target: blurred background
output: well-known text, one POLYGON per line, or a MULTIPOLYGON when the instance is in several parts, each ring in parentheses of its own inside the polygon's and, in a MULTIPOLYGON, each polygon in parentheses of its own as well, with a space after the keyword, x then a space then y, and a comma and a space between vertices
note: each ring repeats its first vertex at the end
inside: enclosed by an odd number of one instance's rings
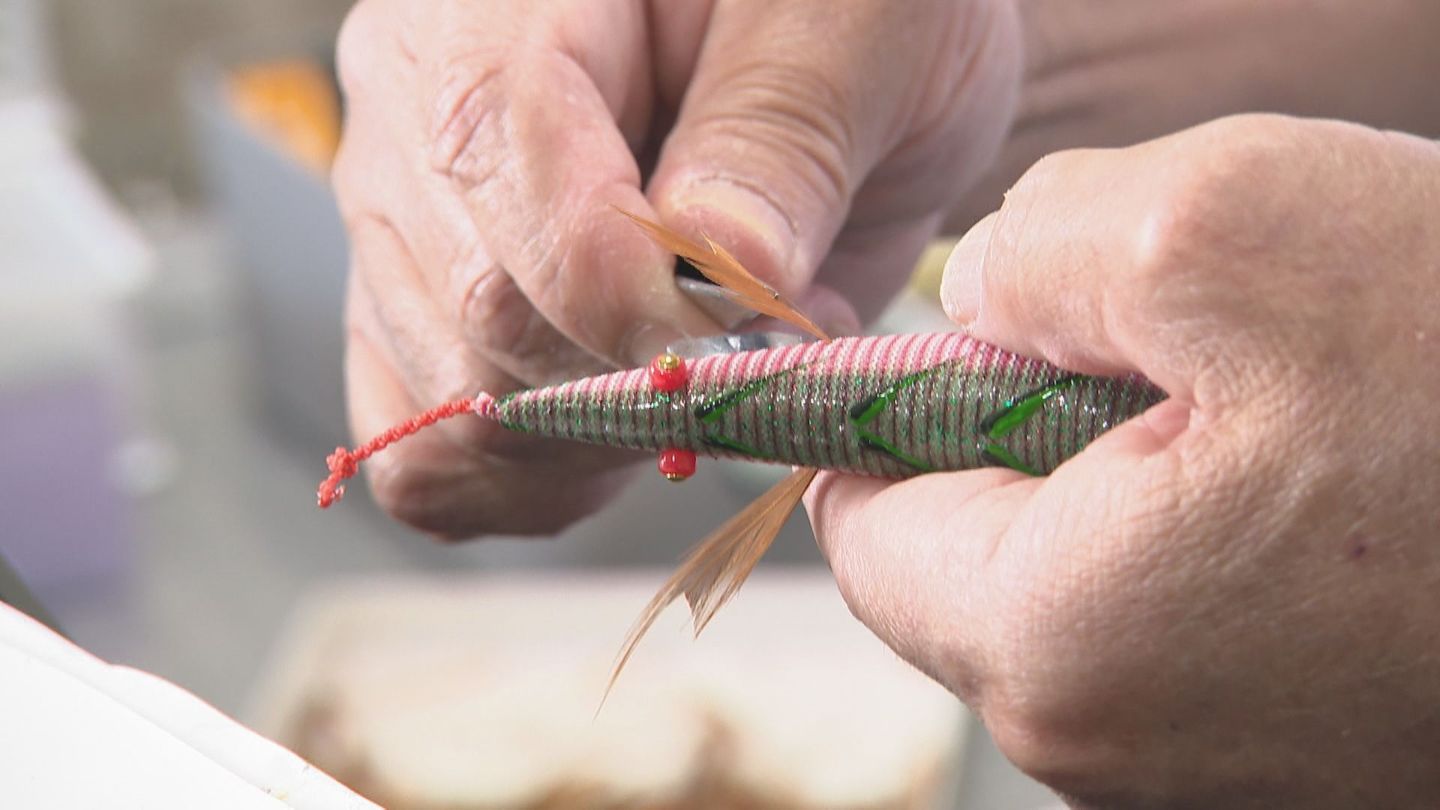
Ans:
MULTIPOLYGON (((320 514, 313 501, 327 451, 346 439, 340 373, 340 299, 346 264, 344 235, 325 178, 341 121, 330 52, 348 0, 0 0, 0 550, 65 634, 100 657, 155 672, 274 737, 387 806, 424 808, 619 807, 1041 807, 1049 795, 1009 767, 950 697, 905 667, 854 624, 834 594, 802 517, 792 521, 755 584, 700 643, 685 638, 680 618, 655 632, 602 724, 590 721, 607 666, 633 616, 689 545, 755 495, 764 483, 742 469, 712 465, 682 488, 647 475, 615 506, 557 538, 440 546, 385 519, 356 486, 342 508, 320 514)), ((924 292, 913 292, 889 315, 888 331, 923 330, 940 316, 924 292)))

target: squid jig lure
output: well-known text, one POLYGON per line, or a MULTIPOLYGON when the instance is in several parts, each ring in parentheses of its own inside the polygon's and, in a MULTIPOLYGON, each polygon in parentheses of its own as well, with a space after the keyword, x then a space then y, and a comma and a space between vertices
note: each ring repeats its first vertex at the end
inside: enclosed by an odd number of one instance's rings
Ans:
POLYGON ((831 339, 715 242, 696 243, 662 226, 625 213, 660 244, 688 261, 739 304, 797 327, 817 340, 759 349, 688 356, 671 349, 642 367, 494 397, 485 393, 440 406, 386 432, 353 451, 340 447, 327 459, 331 473, 317 491, 320 507, 327 507, 343 495, 343 480, 356 473, 360 460, 439 419, 469 414, 497 422, 510 431, 659 453, 658 471, 671 480, 684 480, 695 472, 697 456, 726 457, 790 465, 799 468, 703 540, 652 600, 629 633, 612 675, 611 685, 658 614, 682 594, 690 605, 696 634, 737 591, 780 530, 819 469, 899 479, 925 473, 997 466, 1032 475, 1047 475, 1105 431, 1165 399, 1164 392, 1140 376, 1112 378, 1079 375, 1040 361, 1021 357, 956 332, 831 339))

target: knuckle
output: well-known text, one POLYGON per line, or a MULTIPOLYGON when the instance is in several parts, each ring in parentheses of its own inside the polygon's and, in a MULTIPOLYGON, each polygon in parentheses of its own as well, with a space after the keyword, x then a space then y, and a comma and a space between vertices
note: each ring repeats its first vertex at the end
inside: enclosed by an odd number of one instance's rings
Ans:
POLYGON ((1017 768, 1036 779, 1057 788, 1081 789, 1077 780, 1098 775, 1100 765, 1093 754, 1109 749, 1111 731, 1105 718, 1107 701, 1097 690, 1069 685, 1070 680, 1100 679, 1102 683, 1110 683, 1120 675, 1065 669, 1063 677, 1067 683, 1061 686, 1056 676, 1047 674, 1058 668, 1056 660, 1030 655, 1025 662, 1031 669, 1011 669, 1012 676, 1004 680, 993 677, 987 685, 986 700, 977 707, 996 746, 1017 768))
POLYGON ((984 673, 975 639, 984 632, 973 623, 958 633, 948 610, 937 610, 934 600, 898 593, 895 578, 884 575, 897 563, 877 558, 874 543, 888 534, 889 526, 883 513, 825 517, 824 553, 839 593, 852 616, 886 643, 896 654, 973 706, 984 698, 984 673))
POLYGON ((482 277, 472 286, 463 303, 461 317, 468 338, 477 351, 508 373, 529 384, 538 384, 550 375, 543 367, 559 362, 567 355, 568 342, 530 302, 508 274, 496 268, 482 277))
POLYGON ((366 259, 372 244, 382 241, 398 240, 399 236, 394 224, 384 215, 374 210, 358 200, 349 201, 341 200, 342 223, 349 237, 352 255, 350 264, 352 276, 364 275, 364 271, 374 269, 373 262, 366 259))
POLYGON ((996 746, 1007 759, 1025 774, 1076 801, 1086 802, 1083 806, 1135 806, 1131 804, 1114 802, 1114 784, 1124 784, 1117 777, 1114 743, 1098 743, 1093 739, 1077 742, 1076 736, 1053 725, 1043 718, 1032 718, 1020 712, 997 717, 986 714, 985 724, 996 746))
POLYGON ((1153 188, 1148 212, 1134 235, 1130 265, 1139 283, 1160 283, 1190 269, 1201 269, 1208 274, 1238 270, 1244 265, 1229 261, 1216 261, 1216 257, 1229 257, 1252 250, 1278 235, 1288 216, 1282 204, 1297 176, 1289 168, 1294 151, 1304 140, 1294 121, 1273 115, 1246 115, 1224 119, 1199 127, 1180 143, 1173 165, 1153 188))
POLYGON ((730 103, 708 107, 697 122, 698 137, 708 139, 740 139, 763 147, 756 153, 777 164, 773 168, 799 177, 806 187, 804 191, 821 201, 837 203, 849 200, 854 194, 851 162, 858 146, 856 128, 846 111, 855 109, 859 102, 849 97, 850 91, 807 66, 778 63, 764 70, 743 70, 723 78, 730 103))
POLYGON ((1057 761, 1060 745, 1047 721, 1018 706, 998 706, 992 701, 984 710, 984 722, 997 748, 1021 771, 1048 784, 1052 784, 1059 769, 1057 761))
POLYGON ((1048 289, 1053 282, 1045 273, 1016 271, 1033 266, 1026 254, 1033 249, 1032 232, 1047 225, 1036 222, 1036 211, 1043 211, 1056 189, 1064 189, 1081 153, 1074 149, 1047 154, 1036 162, 1008 189, 996 218, 986 252, 987 259, 983 267, 984 298, 1008 313, 1034 313, 1037 318, 1045 317, 1036 311, 1031 302, 1047 302, 1052 298, 1048 289))
POLYGON ((1113 325, 1146 330, 1177 347, 1176 360, 1214 380, 1240 380, 1226 365, 1235 363, 1234 346, 1263 340, 1286 319, 1282 311, 1288 290, 1293 293, 1294 274, 1264 259, 1300 239, 1293 224, 1295 200, 1306 193, 1308 169, 1295 170, 1306 136, 1291 120, 1276 116, 1255 115, 1224 119, 1197 128, 1176 139, 1162 157, 1169 160, 1164 170, 1149 175, 1155 179, 1124 241, 1115 269, 1117 283, 1107 293, 1105 315, 1113 325), (1217 319, 1226 322, 1227 329, 1216 330, 1217 319))
POLYGON ((885 638, 895 638, 894 632, 883 632, 888 629, 881 626, 894 623, 877 614, 873 606, 879 603, 870 584, 872 579, 861 558, 863 555, 852 552, 853 544, 846 541, 842 533, 838 539, 827 544, 827 561, 835 580, 837 588, 853 617, 885 638))
POLYGON ((468 51, 446 59, 438 65, 428 132, 431 168, 438 173, 478 182, 494 174, 499 168, 494 159, 502 153, 500 139, 504 137, 497 123, 507 110, 507 94, 504 87, 505 65, 522 70, 519 63, 526 58, 522 53, 494 53, 487 51, 468 51))
POLYGON ((346 15, 336 40, 336 71, 342 90, 347 97, 363 89, 376 68, 374 56, 386 29, 378 0, 359 0, 346 15))
POLYGON ((563 334, 530 299, 508 272, 492 261, 489 268, 475 275, 459 305, 459 323, 469 347, 497 368, 527 385, 538 385, 595 373, 603 367, 603 363, 563 334))
POLYGON ((504 351, 522 354, 535 346, 527 346, 527 337, 533 334, 538 315, 518 287, 506 273, 497 269, 486 274, 472 286, 462 305, 462 319, 472 341, 485 351, 504 351))
POLYGON ((1079 752, 1094 744, 1104 732, 1104 724, 1095 721, 1096 706, 1104 704, 1114 683, 1127 677, 1125 658, 1113 659, 1115 640, 1106 628, 1113 625, 1104 609, 1090 606, 1097 598, 1075 573, 1064 573, 1059 567, 1042 580, 1048 584, 1023 587, 1006 595, 996 610, 996 627, 988 645, 983 698, 977 707, 1000 750, 1024 772, 1048 782, 1063 774, 1079 752))
POLYGON ((1006 194, 1006 203, 1012 207, 1033 198, 1042 196, 1049 188, 1069 175, 1074 165, 1081 160, 1088 150, 1074 149, 1067 149, 1049 153, 1039 158, 1021 176, 1006 194))
POLYGON ((460 539, 471 534, 460 529, 456 524, 456 515, 445 507, 448 484, 435 475, 400 459, 393 458, 382 461, 376 458, 369 472, 369 483, 373 498, 384 511, 398 521, 418 530, 443 539, 460 539))
POLYGON ((1207 220, 1207 214, 1216 208, 1227 181, 1207 169, 1187 167, 1154 190, 1155 197, 1145 211, 1138 225, 1130 235, 1128 260, 1119 265, 1127 276, 1125 286, 1142 296, 1173 281, 1175 276, 1192 267, 1192 262, 1214 247, 1206 245, 1218 224, 1207 220))

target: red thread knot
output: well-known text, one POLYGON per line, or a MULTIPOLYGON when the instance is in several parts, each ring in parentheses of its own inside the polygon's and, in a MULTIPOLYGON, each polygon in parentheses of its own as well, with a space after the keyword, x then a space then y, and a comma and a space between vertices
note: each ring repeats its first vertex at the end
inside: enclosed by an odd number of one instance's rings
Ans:
POLYGON ((476 397, 460 399, 445 403, 394 426, 352 451, 340 446, 326 458, 330 474, 317 487, 317 502, 320 508, 327 508, 342 498, 345 492, 344 481, 358 473, 359 463, 395 442, 441 420, 472 412, 488 418, 496 418, 498 407, 493 398, 483 393, 476 397))

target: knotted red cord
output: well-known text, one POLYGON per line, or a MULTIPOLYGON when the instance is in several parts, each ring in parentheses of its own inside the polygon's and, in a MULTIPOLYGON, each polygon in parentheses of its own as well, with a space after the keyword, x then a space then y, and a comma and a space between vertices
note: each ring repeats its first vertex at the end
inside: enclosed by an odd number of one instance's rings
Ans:
POLYGON ((342 482, 358 473, 359 463, 397 441, 439 421, 466 413, 473 413, 485 418, 495 419, 497 415, 497 402, 489 394, 481 393, 478 397, 458 399, 441 405, 396 425, 352 451, 340 446, 326 459, 330 474, 317 488, 317 502, 320 508, 327 508, 342 498, 346 489, 342 482))

